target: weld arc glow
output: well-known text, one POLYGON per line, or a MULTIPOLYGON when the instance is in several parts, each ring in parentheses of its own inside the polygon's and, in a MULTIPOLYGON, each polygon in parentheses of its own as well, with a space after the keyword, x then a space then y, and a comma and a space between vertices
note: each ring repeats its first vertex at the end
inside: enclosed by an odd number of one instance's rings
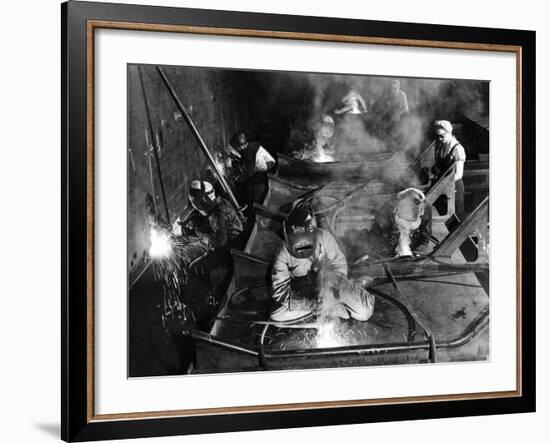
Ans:
POLYGON ((320 148, 316 150, 316 153, 312 160, 316 163, 325 163, 332 162, 334 161, 334 157, 326 153, 324 149, 320 148))
POLYGON ((154 259, 161 259, 170 257, 173 251, 173 247, 170 235, 166 232, 153 227, 150 232, 150 239, 151 245, 149 251, 150 257, 154 259))
POLYGON ((335 322, 326 319, 323 321, 321 321, 318 327, 316 338, 316 344, 318 348, 324 348, 337 347, 342 346, 343 343, 341 341, 338 332, 337 333, 335 322))

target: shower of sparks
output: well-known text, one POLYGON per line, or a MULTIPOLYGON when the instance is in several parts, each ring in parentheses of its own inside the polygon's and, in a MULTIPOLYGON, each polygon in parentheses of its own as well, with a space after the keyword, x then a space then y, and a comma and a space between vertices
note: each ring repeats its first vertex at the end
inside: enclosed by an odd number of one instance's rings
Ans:
POLYGON ((173 250, 173 246, 171 237, 169 233, 163 230, 157 229, 159 228, 152 227, 150 233, 150 239, 151 245, 149 251, 150 256, 154 259, 162 259, 169 258, 172 254, 173 250))
POLYGON ((155 275, 159 279, 167 286, 177 290, 181 289, 187 278, 188 271, 192 263, 197 261, 206 254, 208 250, 207 246, 199 241, 189 241, 183 237, 177 237, 169 232, 156 227, 151 227, 151 246, 149 251, 150 255, 153 260, 155 275))
POLYGON ((162 308, 162 315, 163 323, 166 328, 166 321, 170 318, 185 321, 189 314, 189 310, 183 299, 183 290, 186 285, 191 265, 207 253, 208 249, 206 245, 198 241, 190 241, 182 237, 176 236, 162 227, 152 226, 150 233, 151 246, 149 252, 152 262, 154 275, 157 282, 161 283, 163 299, 162 308))

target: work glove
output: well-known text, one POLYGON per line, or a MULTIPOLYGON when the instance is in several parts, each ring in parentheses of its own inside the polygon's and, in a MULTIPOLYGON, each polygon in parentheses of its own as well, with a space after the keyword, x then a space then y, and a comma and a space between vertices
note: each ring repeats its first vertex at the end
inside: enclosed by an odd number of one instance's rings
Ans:
POLYGON ((313 298, 305 297, 301 296, 293 291, 289 297, 288 304, 289 310, 294 311, 302 310, 303 311, 314 311, 317 307, 317 300, 313 298))

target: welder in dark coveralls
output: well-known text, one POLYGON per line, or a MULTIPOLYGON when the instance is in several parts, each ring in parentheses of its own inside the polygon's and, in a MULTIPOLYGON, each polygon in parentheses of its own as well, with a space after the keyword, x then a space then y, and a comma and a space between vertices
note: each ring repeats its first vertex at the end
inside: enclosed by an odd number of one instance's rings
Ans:
POLYGON ((327 315, 347 319, 351 317, 360 321, 366 321, 371 317, 374 307, 374 297, 357 283, 347 277, 348 268, 346 259, 332 234, 327 230, 319 228, 310 209, 302 206, 292 210, 283 225, 284 241, 276 252, 272 272, 272 294, 274 305, 270 313, 271 320, 281 322, 298 319, 320 308, 327 315))
POLYGON ((189 202, 196 212, 188 218, 189 222, 183 226, 184 233, 188 233, 197 237, 210 248, 212 249, 226 246, 228 242, 238 236, 243 230, 243 225, 234 207, 225 199, 220 196, 217 196, 214 188, 210 182, 202 180, 193 180, 190 185, 189 196, 189 202))
POLYGON ((428 245, 431 234, 432 214, 431 205, 426 202, 426 198, 423 192, 415 188, 409 188, 398 193, 395 201, 387 203, 380 208, 375 215, 375 222, 368 235, 368 242, 369 251, 374 255, 383 257, 398 256, 413 256, 413 251, 424 252, 428 245))
POLYGON ((252 141, 248 141, 247 135, 243 132, 239 132, 233 136, 230 142, 230 157, 232 161, 232 166, 238 198, 241 204, 247 204, 251 207, 254 202, 260 203, 265 195, 267 188, 267 171, 275 165, 275 159, 259 143, 252 141))
POLYGON ((217 195, 211 183, 204 180, 192 180, 188 194, 189 202, 194 209, 193 213, 182 226, 182 233, 184 237, 192 238, 206 246, 207 253, 193 260, 189 266, 189 276, 185 291, 185 303, 192 308, 192 313, 197 325, 201 329, 207 329, 209 320, 217 308, 229 281, 232 272, 230 251, 230 247, 237 247, 243 231, 243 225, 237 212, 227 200, 217 195))

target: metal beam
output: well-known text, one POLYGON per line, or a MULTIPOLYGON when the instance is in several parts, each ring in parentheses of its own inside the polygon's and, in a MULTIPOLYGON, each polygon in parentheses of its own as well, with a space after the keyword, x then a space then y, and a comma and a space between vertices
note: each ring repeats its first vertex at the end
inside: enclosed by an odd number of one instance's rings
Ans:
POLYGON ((450 257, 455 250, 460 247, 469 236, 472 235, 476 228, 480 227, 482 224, 487 223, 489 211, 489 197, 487 196, 478 206, 475 210, 468 215, 440 244, 432 253, 432 257, 450 257))

